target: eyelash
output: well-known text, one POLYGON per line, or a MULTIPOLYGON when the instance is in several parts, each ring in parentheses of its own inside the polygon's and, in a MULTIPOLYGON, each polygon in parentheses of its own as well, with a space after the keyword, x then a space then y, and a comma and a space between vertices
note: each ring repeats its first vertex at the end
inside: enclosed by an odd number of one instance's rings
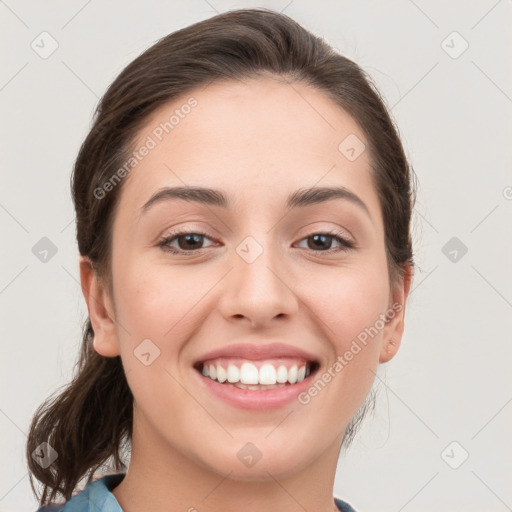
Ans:
MULTIPOLYGON (((168 244, 182 236, 190 234, 194 234, 212 239, 207 233, 195 230, 188 231, 182 231, 171 233, 156 244, 166 252, 174 254, 188 255, 192 256, 208 248, 195 249, 188 251, 172 248, 168 244)), ((309 248, 309 250, 315 253, 325 253, 330 254, 342 251, 347 251, 355 249, 356 247, 354 243, 346 239, 341 232, 334 231, 332 232, 322 232, 314 233, 300 240, 302 241, 317 235, 324 235, 332 237, 341 244, 342 247, 316 251, 309 248)))

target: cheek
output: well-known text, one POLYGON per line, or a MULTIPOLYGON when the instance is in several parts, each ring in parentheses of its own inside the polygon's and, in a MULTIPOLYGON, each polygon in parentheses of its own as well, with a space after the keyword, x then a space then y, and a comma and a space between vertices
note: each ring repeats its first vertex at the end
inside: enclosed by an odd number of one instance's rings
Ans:
POLYGON ((201 308, 194 308, 204 293, 201 284, 188 273, 178 271, 172 273, 157 265, 146 265, 142 268, 127 265, 119 267, 117 290, 118 319, 126 329, 118 328, 117 332, 121 343, 121 355, 128 383, 141 411, 147 414, 156 414, 168 428, 173 416, 173 410, 185 408, 187 404, 187 397, 178 383, 182 378, 176 365, 182 350, 190 336, 201 322, 198 316, 201 308))
POLYGON ((357 271, 353 269, 343 271, 337 270, 337 276, 318 276, 311 280, 316 286, 305 286, 302 293, 305 302, 312 311, 315 324, 322 329, 321 335, 330 344, 331 350, 330 360, 314 380, 303 399, 303 403, 312 402, 307 406, 322 417, 322 408, 326 402, 332 405, 332 414, 339 420, 333 421, 333 425, 346 424, 358 410, 369 391, 375 378, 375 373, 378 365, 382 335, 382 321, 380 315, 386 313, 388 293, 387 280, 368 271, 357 271), (314 397, 322 395, 320 399, 314 397))
MULTIPOLYGON (((192 321, 197 322, 197 318, 190 314, 194 306, 204 294, 204 281, 196 278, 192 273, 182 270, 171 272, 160 265, 133 266, 129 269, 127 264, 125 268, 119 267, 119 282, 116 286, 118 291, 117 309, 120 320, 130 333, 132 337, 154 339, 162 348, 164 339, 168 345, 169 340, 178 337, 192 321)), ((133 344, 138 340, 134 339, 133 344)))
POLYGON ((377 276, 376 272, 364 269, 338 269, 332 273, 323 275, 318 274, 311 280, 311 284, 304 286, 302 293, 306 304, 313 309, 325 327, 325 334, 332 342, 338 351, 344 351, 351 341, 366 329, 374 325, 381 314, 387 310, 388 288, 387 279, 377 276))

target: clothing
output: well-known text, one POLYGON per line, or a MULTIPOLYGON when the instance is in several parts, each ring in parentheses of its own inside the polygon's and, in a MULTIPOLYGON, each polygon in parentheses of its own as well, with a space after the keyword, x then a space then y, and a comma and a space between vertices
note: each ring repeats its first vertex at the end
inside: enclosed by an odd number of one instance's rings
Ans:
MULTIPOLYGON (((122 481, 125 475, 124 473, 106 475, 88 483, 84 489, 73 496, 65 503, 56 503, 40 508, 35 512, 124 512, 111 491, 122 481)), ((356 512, 347 502, 335 497, 334 500, 336 505, 341 512, 356 512)))

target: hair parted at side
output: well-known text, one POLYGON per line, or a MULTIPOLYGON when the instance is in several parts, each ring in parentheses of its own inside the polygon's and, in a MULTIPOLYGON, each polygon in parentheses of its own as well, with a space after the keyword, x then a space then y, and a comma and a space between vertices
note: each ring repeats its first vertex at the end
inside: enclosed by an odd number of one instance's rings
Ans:
MULTIPOLYGON (((76 215, 77 241, 80 254, 89 258, 98 277, 104 281, 112 294, 111 263, 113 217, 123 186, 123 180, 99 200, 93 192, 108 181, 124 163, 133 148, 139 130, 156 109, 182 95, 217 80, 236 80, 270 74, 291 83, 302 82, 325 93, 353 117, 365 134, 371 158, 372 178, 379 198, 384 224, 390 283, 401 281, 414 268, 410 225, 415 198, 414 173, 407 160, 396 128, 377 89, 369 77, 357 64, 338 53, 322 39, 314 35, 286 15, 262 8, 230 11, 186 27, 161 38, 126 67, 111 84, 97 106, 92 126, 79 151, 71 177, 71 188, 76 215)), ((75 493, 81 480, 90 482, 102 466, 116 471, 127 469, 123 456, 131 446, 133 407, 133 396, 127 382, 120 357, 103 357, 95 351, 92 344, 94 333, 89 317, 83 329, 83 341, 72 381, 38 407, 31 422, 26 448, 32 490, 42 506, 49 504, 60 494, 67 500, 75 493), (57 459, 45 469, 31 457, 40 444, 46 442, 58 453, 57 459), (33 476, 44 486, 40 498, 34 486, 33 476)), ((347 429, 343 443, 345 447, 350 443, 365 411, 370 408, 367 399, 347 429)))

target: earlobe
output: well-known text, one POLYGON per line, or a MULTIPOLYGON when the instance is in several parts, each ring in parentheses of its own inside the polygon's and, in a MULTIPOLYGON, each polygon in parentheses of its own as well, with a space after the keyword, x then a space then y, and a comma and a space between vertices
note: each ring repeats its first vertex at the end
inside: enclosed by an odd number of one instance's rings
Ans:
POLYGON ((396 354, 400 345, 401 344, 392 339, 387 339, 382 348, 379 360, 380 364, 381 363, 387 362, 393 358, 396 354))
POLYGON ((389 319, 383 333, 381 350, 379 358, 379 363, 385 363, 392 359, 396 354, 400 346, 404 329, 405 309, 406 302, 410 289, 412 273, 412 267, 407 267, 403 282, 394 289, 390 297, 389 319))
POLYGON ((115 319, 110 297, 106 288, 99 278, 93 267, 91 260, 85 256, 80 256, 80 273, 82 292, 86 301, 90 319, 94 332, 93 346, 97 353, 106 357, 114 357, 121 354, 115 326, 115 319))

